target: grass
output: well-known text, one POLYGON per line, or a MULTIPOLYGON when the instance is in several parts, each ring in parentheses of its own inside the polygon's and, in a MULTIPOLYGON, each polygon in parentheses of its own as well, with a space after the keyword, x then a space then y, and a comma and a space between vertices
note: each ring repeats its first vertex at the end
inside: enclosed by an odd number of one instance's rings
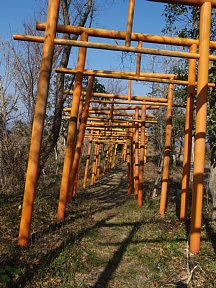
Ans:
MULTIPOLYGON (((215 287, 216 270, 214 238, 215 234, 214 224, 209 221, 209 215, 205 215, 203 223, 201 252, 193 257, 188 254, 187 234, 185 225, 180 223, 176 216, 174 198, 170 197, 166 214, 163 219, 158 216, 159 200, 146 199, 142 207, 138 207, 132 197, 127 197, 127 185, 125 177, 125 165, 111 173, 105 181, 101 177, 100 189, 91 189, 91 193, 87 192, 80 193, 77 203, 70 205, 67 209, 67 217, 63 223, 55 223, 55 197, 45 195, 36 199, 35 208, 36 213, 33 222, 33 235, 30 247, 24 250, 17 249, 16 238, 17 229, 11 224, 17 221, 19 211, 15 210, 11 220, 8 224, 9 230, 4 227, 4 239, 6 239, 1 246, 2 255, 0 273, 1 282, 0 287, 60 287, 64 288, 71 287, 75 288, 96 287, 150 287, 215 287), (116 185, 105 185, 113 181, 116 185)), ((146 169, 146 180, 150 189, 153 181, 151 170, 146 169)), ((8 222, 7 215, 3 215, 4 220, 8 222)))

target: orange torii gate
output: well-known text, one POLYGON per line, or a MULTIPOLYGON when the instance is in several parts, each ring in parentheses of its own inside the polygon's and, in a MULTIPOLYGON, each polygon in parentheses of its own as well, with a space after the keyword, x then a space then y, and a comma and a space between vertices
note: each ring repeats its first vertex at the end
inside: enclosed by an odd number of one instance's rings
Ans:
MULTIPOLYGON (((127 79, 131 80, 156 81, 167 83, 167 79, 159 79, 142 76, 139 69, 140 65, 140 54, 149 54, 165 56, 180 57, 191 59, 198 59, 199 63, 197 87, 197 104, 194 170, 193 197, 192 204, 192 215, 190 243, 190 251, 196 254, 200 248, 200 237, 203 185, 205 146, 206 118, 208 79, 208 64, 209 60, 216 60, 216 56, 209 54, 209 48, 216 49, 216 42, 209 41, 210 37, 210 31, 211 9, 216 7, 216 0, 198 0, 194 1, 190 0, 173 0, 155 1, 175 4, 192 5, 200 6, 200 35, 199 40, 175 38, 163 36, 149 35, 132 33, 132 28, 133 8, 135 1, 129 1, 129 8, 127 29, 126 33, 117 31, 89 28, 66 26, 57 25, 57 21, 59 5, 59 0, 50 0, 48 8, 47 25, 43 23, 36 25, 45 31, 45 37, 18 35, 13 36, 15 39, 39 42, 43 42, 44 44, 36 104, 33 125, 29 159, 27 171, 19 238, 19 246, 27 246, 30 229, 33 203, 36 186, 37 173, 43 129, 46 103, 48 92, 52 60, 54 44, 79 46, 79 59, 76 70, 76 79, 75 83, 76 97, 73 97, 73 103, 71 113, 71 119, 75 120, 70 122, 71 132, 68 142, 72 145, 67 158, 70 163, 72 162, 71 158, 75 141, 79 103, 81 94, 81 80, 84 73, 84 68, 86 48, 96 48, 100 49, 133 52, 137 53, 137 67, 135 76, 128 75, 127 79), (146 48, 142 48, 142 42, 163 43, 191 47, 190 52, 183 52, 146 48), (100 38, 102 34, 107 36, 107 38, 121 39, 126 40, 126 46, 115 45, 92 42, 88 42, 88 36, 92 35, 100 38), (81 41, 77 41, 55 38, 56 32, 72 33, 72 30, 81 35, 81 41), (139 45, 135 47, 130 46, 130 41, 137 41, 139 45), (192 47, 194 44, 199 46, 199 54, 192 47)), ((190 68, 191 73, 186 85, 193 86, 194 79, 192 79, 193 68, 190 68)), ((184 158, 184 168, 189 159, 189 152, 184 158)), ((190 122, 191 117, 187 116, 186 121, 186 126, 190 122)), ((182 200, 183 214, 186 200, 182 200)), ((59 211, 58 219, 62 219, 62 211, 59 211)), ((173 78, 169 85, 177 84, 173 78)), ((187 100, 187 107, 191 106, 191 101, 187 100)), ((182 195, 187 195, 188 191, 183 191, 182 195)), ((63 164, 68 167, 71 166, 67 162, 63 164)), ((186 140, 185 147, 190 147, 186 140)), ((186 168, 184 175, 189 174, 186 168)), ((62 203, 60 198, 59 204, 61 208, 62 203)), ((61 187, 65 187, 66 180, 61 187)), ((191 142, 189 133, 188 142, 191 142)), ((121 79, 125 79, 124 74, 121 79)), ((185 219, 184 215, 181 219, 185 219)))
MULTIPOLYGON (((88 124, 87 125, 88 129, 92 127, 92 131, 99 130, 100 132, 103 131, 104 130, 106 134, 103 135, 103 137, 113 137, 115 136, 119 138, 121 136, 129 138, 128 137, 129 130, 126 134, 120 131, 123 130, 118 128, 130 128, 135 127, 131 122, 130 126, 128 122, 123 119, 112 119, 112 125, 110 125, 110 123, 106 123, 107 118, 95 117, 93 118, 89 117, 91 118, 87 118, 92 121, 87 123, 90 123, 88 124), (114 128, 115 130, 114 131, 119 131, 118 134, 113 135, 113 130, 114 128), (120 123, 118 125, 113 125, 116 122, 120 123), (108 131, 110 131, 110 135, 107 134, 108 131), (126 123, 124 124, 123 122, 127 122, 127 125, 126 123), (103 122, 100 121, 105 121, 103 122)), ((85 171, 84 184, 83 183, 84 188, 86 187, 87 175, 89 160, 91 149, 92 137, 93 134, 91 134, 91 139, 89 144, 88 155, 89 155, 86 162, 86 167, 85 171)), ((100 154, 98 154, 98 149, 95 148, 95 153, 96 153, 94 165, 94 167, 97 163, 96 159, 99 158, 98 162, 100 159, 100 154)), ((156 123, 156 121, 152 120, 147 120, 145 121, 141 120, 137 120, 143 122, 139 124, 143 125, 142 126, 146 123, 156 123)), ((140 170, 140 174, 142 170, 143 171, 142 165, 144 165, 144 154, 143 156, 141 155, 140 157, 143 157, 143 161, 140 161, 139 166, 140 170)), ((91 183, 93 184, 96 178, 95 168, 93 168, 92 178, 92 182, 91 183)), ((140 196, 138 200, 138 205, 142 205, 142 189, 140 192, 140 196)), ((130 106, 130 110, 131 108, 135 109, 139 109, 139 107, 135 106, 130 106)), ((154 116, 150 114, 147 114, 147 117, 151 119, 154 116)), ((143 180, 140 179, 139 184, 141 188, 142 184, 143 180)), ((145 146, 145 142, 140 144, 143 148, 145 146)), ((70 109, 66 107, 65 111, 70 111, 70 109)), ((102 134, 100 133, 100 136, 97 137, 97 139, 101 138, 102 134)), ((150 109, 153 108, 150 106, 146 106, 150 109)), ((160 107, 154 106, 152 107, 154 108, 158 108, 160 107)), ((116 108, 113 105, 112 109, 116 108)), ((145 133, 145 130, 140 133, 145 133)), ((131 116, 134 114, 127 114, 131 116)), ((128 107, 124 107, 125 110, 128 107)), ((115 146, 115 152, 116 150, 117 146, 116 148, 115 146)), ((143 142, 144 140, 140 141, 143 142)), ((116 151, 115 154, 116 156, 116 151)), ((97 175, 99 174, 98 172, 97 175)))
MULTIPOLYGON (((162 2, 175 4, 192 5, 200 6, 200 24, 199 47, 199 59, 198 72, 197 95, 196 122, 195 140, 194 159, 194 174, 193 183, 192 206, 191 228, 190 233, 190 251, 193 253, 197 253, 200 249, 201 218, 202 210, 203 186, 204 165, 205 155, 205 141, 206 127, 207 105, 208 83, 209 55, 209 50, 211 14, 212 7, 216 7, 216 0, 198 0, 194 1, 190 0, 164 0, 166 1, 152 0, 156 2, 162 2)), ((185 154, 184 164, 188 163, 189 159, 186 160, 187 156, 185 154)), ((190 78, 192 85, 194 80, 190 78)), ((194 69, 190 66, 191 71, 194 69)), ((190 121, 188 116, 188 121, 190 121)))
MULTIPOLYGON (((70 185, 73 185, 73 183, 70 183, 69 178, 70 169, 69 165, 67 168, 64 164, 64 167, 67 172, 64 173, 64 168, 63 171, 63 175, 67 175, 69 176, 65 179, 64 180, 62 176, 62 184, 61 186, 65 188, 60 190, 60 197, 57 216, 60 220, 64 218, 64 212, 66 204, 67 198, 67 192, 69 188, 70 190, 70 185)), ((134 168, 136 171, 134 177, 136 185, 135 194, 138 195, 139 167, 138 148, 136 143, 136 149, 134 149, 136 156, 135 154, 135 159, 136 163, 134 168)), ((110 112, 103 111, 102 112, 100 108, 94 108, 94 107, 89 110, 89 114, 92 114, 91 110, 95 111, 92 113, 96 113, 100 115, 109 115, 130 116, 130 114, 126 113, 113 112, 114 106, 112 106, 111 111, 111 115, 110 112)), ((151 73, 151 77, 156 80, 159 79, 159 81, 163 81, 163 76, 165 76, 165 78, 172 78, 169 80, 171 80, 176 77, 172 75, 170 77, 166 74, 158 74, 154 75, 154 73, 151 73)), ((60 73, 63 73, 76 74, 77 70, 70 69, 66 68, 65 69, 57 68, 56 71, 60 73)), ((163 175, 168 175, 169 168, 168 165, 164 165, 164 170, 167 172, 163 175)), ((121 72, 119 76, 118 74, 120 73, 112 73, 121 79, 121 72)), ((65 162, 69 160, 66 157, 67 157, 67 153, 66 151, 65 157, 65 162)), ((74 94, 74 92, 72 91, 67 91, 68 94, 74 94)), ((146 75, 145 76, 149 76, 148 73, 141 73, 143 74, 140 76, 146 75)), ((125 73, 123 73, 126 80, 128 76, 126 73, 125 73)), ((148 79, 152 80, 148 77, 145 77, 144 80, 147 81, 148 79)), ((171 133, 166 137, 170 137, 169 141, 171 141, 171 133)), ((156 103, 152 101, 153 104, 157 104, 157 105, 161 104, 160 102, 156 103)), ((105 77, 107 76, 102 73, 101 77, 105 77)), ((70 150, 72 148, 67 146, 66 149, 70 150)), ((70 108, 66 108, 67 111, 70 111, 70 108)), ((111 70, 108 74, 108 75, 112 74, 111 70)), ((147 100, 151 100, 151 99, 145 98, 145 100, 147 100)), ((71 163, 73 162, 73 159, 70 159, 71 163)), ((139 80, 143 80, 141 76, 139 80)), ((150 103, 144 103, 147 104, 151 104, 150 101, 148 102, 150 103)), ((167 159, 169 159, 169 155, 167 155, 167 159)), ((115 101, 110 103, 115 104, 115 101)), ((93 73, 90 74, 95 76, 93 73)), ((84 75, 84 73, 86 72, 82 71, 84 75)), ((72 137, 71 135, 67 137, 72 137)), ((72 101, 72 105, 73 107, 73 103, 72 101)), ((110 108, 106 109, 110 110, 110 108)), ((130 100, 129 103, 131 103, 130 100)), ((105 110, 105 108, 102 109, 105 110)), ((70 131, 67 132, 70 133, 70 131)), ((138 135, 137 132, 136 135, 138 135)), ((72 136, 75 137, 75 135, 72 136)), ((130 72, 129 75, 130 77, 130 72)), ((168 163, 169 165, 169 160, 168 163)), ((135 199, 137 198, 136 196, 135 199)))

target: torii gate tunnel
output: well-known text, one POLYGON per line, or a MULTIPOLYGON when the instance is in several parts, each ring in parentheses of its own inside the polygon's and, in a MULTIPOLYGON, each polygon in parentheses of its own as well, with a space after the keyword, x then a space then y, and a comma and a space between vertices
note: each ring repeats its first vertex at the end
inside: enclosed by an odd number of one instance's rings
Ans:
POLYGON ((37 23, 36 28, 45 32, 45 36, 14 35, 14 39, 25 41, 39 42, 43 43, 43 50, 31 140, 23 202, 18 244, 26 247, 29 238, 34 198, 37 181, 38 169, 47 99, 48 95, 54 48, 55 45, 66 45, 79 47, 78 58, 76 68, 58 67, 55 72, 75 75, 74 91, 64 91, 68 96, 72 95, 72 103, 70 108, 65 109, 66 116, 69 120, 68 133, 59 199, 57 214, 57 219, 64 220, 65 205, 77 192, 79 176, 79 164, 84 138, 89 139, 89 145, 83 187, 86 188, 88 170, 92 145, 95 141, 94 158, 91 181, 92 186, 100 172, 101 153, 106 154, 104 172, 115 164, 117 147, 119 143, 123 145, 122 156, 127 163, 128 171, 128 195, 133 192, 139 206, 142 205, 144 163, 146 162, 146 151, 149 136, 146 129, 150 126, 157 123, 151 114, 147 114, 147 110, 158 109, 162 106, 167 106, 166 123, 166 133, 160 207, 159 213, 162 217, 165 212, 169 170, 172 123, 172 109, 179 107, 179 103, 173 103, 173 95, 174 85, 187 85, 187 91, 184 152, 180 218, 184 222, 187 216, 193 117, 195 86, 197 86, 196 109, 193 188, 190 239, 190 252, 197 253, 200 249, 200 241, 204 169, 208 87, 215 87, 214 83, 208 83, 209 60, 216 61, 216 55, 210 55, 209 50, 216 49, 216 42, 210 40, 211 16, 212 8, 216 8, 216 0, 150 0, 148 1, 197 6, 200 10, 200 20, 199 39, 178 38, 166 36, 151 35, 132 32, 133 17, 135 6, 135 0, 128 0, 128 17, 126 23, 126 32, 111 30, 61 25, 57 24, 60 0, 49 0, 46 23, 37 23), (96 70, 85 70, 85 66, 87 49, 98 49, 129 52, 137 53, 136 72, 131 72, 96 70), (176 75, 172 74, 145 73, 140 71, 142 54, 147 54, 188 59, 188 81, 183 81, 178 79, 176 75), (154 98, 132 95, 131 85, 133 80, 162 83, 169 86, 167 98, 154 98), (93 93, 93 85, 95 77, 122 79, 128 80, 128 95, 124 95, 93 93), (174 45, 188 48, 188 52, 147 48, 142 47, 145 42, 149 43, 174 45), (90 42, 88 37, 106 38, 124 40, 125 45, 117 45, 98 42, 90 42), (56 37, 56 32, 80 35, 80 40, 72 40, 56 37), (82 80, 84 75, 89 76, 87 92, 82 92, 82 80), (89 103, 103 103, 108 105, 100 109, 92 107, 89 103), (198 74, 196 83, 196 64, 198 60, 198 74), (137 46, 132 46, 130 42, 137 42, 137 46), (109 100, 101 100, 97 97, 107 98, 109 100), (119 113, 119 109, 126 111, 119 113))

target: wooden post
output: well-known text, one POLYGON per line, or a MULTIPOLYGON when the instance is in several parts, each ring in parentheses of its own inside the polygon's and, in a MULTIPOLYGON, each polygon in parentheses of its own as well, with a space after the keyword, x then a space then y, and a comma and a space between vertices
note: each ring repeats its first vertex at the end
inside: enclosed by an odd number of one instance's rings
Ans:
POLYGON ((131 177, 131 159, 130 150, 131 152, 130 145, 130 141, 131 143, 130 139, 127 139, 127 168, 128 184, 128 195, 131 195, 132 191, 131 182, 132 184, 131 177))
MULTIPOLYGON (((141 53, 137 53, 136 66, 136 76, 140 77, 138 76, 140 76, 141 62, 141 53)), ((139 41, 138 44, 138 48, 142 48, 142 41, 139 41)))
POLYGON ((132 80, 128 80, 128 99, 126 99, 130 102, 131 102, 132 90, 132 80))
POLYGON ((94 130, 92 128, 91 133, 91 138, 89 140, 87 155, 86 165, 85 168, 84 177, 83 184, 83 188, 85 189, 87 185, 88 172, 89 168, 89 164, 91 155, 92 143, 94 130))
POLYGON ((90 76, 87 90, 86 99, 84 106, 84 109, 82 114, 81 121, 79 128, 79 133, 77 139, 75 152, 69 180, 68 191, 68 201, 70 201, 72 197, 73 186, 74 186, 77 173, 80 161, 82 147, 85 134, 86 125, 89 111, 91 95, 92 95, 94 80, 94 76, 90 76))
POLYGON ((104 161, 104 170, 103 168, 104 175, 107 171, 108 167, 107 166, 108 152, 109 148, 107 147, 109 147, 106 143, 106 148, 104 150, 104 156, 105 154, 104 161))
POLYGON ((203 182, 205 158, 205 141, 206 127, 207 105, 208 81, 209 57, 209 44, 210 34, 211 12, 211 2, 206 2, 202 4, 200 11, 200 23, 199 50, 200 56, 198 70, 197 100, 196 121, 195 143, 194 152, 194 174, 193 183, 192 206, 191 228, 190 233, 190 251, 195 254, 200 250, 201 219, 202 213, 203 182))
POLYGON ((148 141, 148 137, 149 136, 145 135, 145 140, 144 153, 144 164, 148 163, 147 162, 147 149, 148 141))
POLYGON ((101 172, 101 161, 102 147, 103 144, 101 143, 100 142, 99 147, 98 162, 97 166, 97 170, 96 177, 98 178, 100 176, 101 172))
POLYGON ((37 94, 36 101, 31 140, 28 164, 26 175, 26 179, 25 186, 21 217, 19 234, 18 241, 18 246, 27 246, 30 230, 33 208, 34 197, 36 188, 38 172, 38 166, 40 155, 41 146, 46 108, 52 65, 53 56, 54 48, 54 42, 58 17, 59 6, 60 0, 49 0, 48 8, 47 21, 43 50, 37 94))
POLYGON ((126 162, 126 161, 127 157, 126 159, 127 155, 126 157, 127 153, 127 145, 126 142, 123 146, 123 161, 126 162))
MULTIPOLYGON (((131 141, 130 146, 130 163, 131 173, 130 171, 131 179, 131 195, 133 191, 134 193, 134 149, 133 147, 134 143, 133 136, 132 134, 130 141, 131 141)), ((131 130, 133 130, 132 128, 131 130)))
MULTIPOLYGON (((118 143, 115 144, 115 146, 114 146, 114 157, 113 157, 113 164, 112 167, 115 167, 116 166, 117 148, 118 147, 118 143)), ((126 148, 126 149, 128 149, 126 148)), ((127 151, 127 150, 126 151, 127 151)))
POLYGON ((142 106, 142 110, 141 119, 143 122, 141 122, 141 131, 140 148, 140 163, 139 178, 139 182, 138 199, 138 206, 142 206, 143 198, 143 179, 144 169, 144 165, 145 141, 145 126, 146 110, 146 106, 142 106))
MULTIPOLYGON (((62 177, 60 192, 59 200, 58 204, 57 217, 58 220, 64 220, 64 213, 66 204, 69 180, 70 172, 73 161, 73 157, 77 130, 77 124, 80 100, 82 88, 83 71, 84 69, 87 49, 83 47, 79 48, 77 67, 77 71, 75 78, 75 82, 74 91, 71 108, 70 115, 70 120, 68 128, 68 134, 64 161, 62 177)), ((89 40, 87 34, 81 34, 81 40, 85 41, 89 40)))
MULTIPOLYGON (((67 196, 67 200, 68 204, 70 201, 71 203, 72 197, 75 197, 77 191, 76 188, 78 189, 77 184, 77 177, 75 176, 74 184, 72 188, 71 183, 72 166, 71 166, 69 179, 68 184, 67 196)), ((81 101, 79 105, 79 109, 77 123, 77 129, 74 141, 74 145, 76 146, 77 140, 79 134, 80 124, 81 116, 82 118, 83 104, 85 102, 81 101)), ((72 158, 74 162, 74 154, 76 150, 75 151, 75 146, 72 152, 72 158)), ((73 162, 72 163, 71 161, 71 165, 73 165, 73 162)), ((70 120, 70 115, 68 119, 70 120)), ((78 170, 77 173, 79 172, 78 170)), ((81 151, 80 152, 81 154, 81 151)), ((80 161, 79 162, 80 164, 80 161)), ((79 164, 78 165, 79 167, 79 164)))
POLYGON ((109 156, 108 160, 108 164, 109 170, 112 168, 112 164, 113 152, 113 143, 111 143, 110 146, 109 156))
MULTIPOLYGON (((133 128, 132 131, 133 131, 132 138, 133 139, 132 152, 133 162, 132 160, 133 166, 133 191, 135 196, 135 138, 136 134, 135 132, 135 128, 133 128)), ((133 120, 135 120, 135 114, 133 117, 133 120)))
POLYGON ((98 145, 99 145, 98 141, 96 142, 95 143, 94 152, 93 163, 92 168, 92 172, 91 185, 93 185, 95 181, 96 168, 97 154, 98 145))
MULTIPOLYGON (((135 184, 134 197, 137 201, 138 198, 139 184, 139 127, 138 122, 135 122, 135 171, 134 176, 135 184)), ((139 120, 139 110, 137 107, 135 110, 135 120, 139 120)))
POLYGON ((172 121, 172 110, 173 92, 174 86, 173 84, 169 84, 168 93, 168 102, 166 118, 166 133, 165 146, 164 159, 162 177, 162 186, 161 190, 160 207, 160 215, 163 216, 165 211, 166 206, 167 190, 168 186, 169 170, 170 157, 171 141, 172 121))
POLYGON ((94 178, 94 182, 95 182, 97 178, 97 174, 99 161, 99 156, 101 143, 98 141, 97 149, 96 154, 96 161, 95 165, 94 178))
MULTIPOLYGON (((192 137, 193 121, 194 99, 195 90, 196 72, 196 60, 194 59, 190 59, 189 61, 188 76, 188 82, 189 82, 187 90, 187 96, 186 115, 185 126, 184 149, 183 167, 182 184, 181 198, 180 209, 180 219, 181 221, 185 221, 187 217, 188 196, 189 194, 190 172, 191 153, 192 145, 192 137)), ((197 49, 197 45, 193 44, 190 48, 190 52, 195 53, 196 53, 197 49)))
POLYGON ((122 160, 124 161, 124 145, 122 145, 122 154, 121 152, 122 156, 122 160))
POLYGON ((132 27, 133 21, 134 8, 135 4, 135 0, 129 0, 128 7, 128 16, 126 30, 126 35, 125 46, 128 47, 130 46, 131 40, 132 27))
POLYGON ((71 199, 70 199, 71 201, 72 197, 76 197, 76 196, 78 192, 79 185, 80 173, 80 167, 79 165, 78 170, 76 174, 75 182, 73 186, 72 195, 71 199))

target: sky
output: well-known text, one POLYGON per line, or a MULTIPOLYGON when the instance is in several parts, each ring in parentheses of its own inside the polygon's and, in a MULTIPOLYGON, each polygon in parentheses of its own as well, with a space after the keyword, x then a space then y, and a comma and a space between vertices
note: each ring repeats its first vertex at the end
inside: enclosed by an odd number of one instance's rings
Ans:
MULTIPOLYGON (((31 19, 35 14, 41 0, 25 0, 17 1, 13 0, 11 1, 4 1, 1 3, 0 16, 1 21, 0 30, 0 37, 4 39, 11 39, 13 33, 23 33, 23 22, 31 19)), ((161 31, 164 26, 164 22, 162 15, 164 5, 160 3, 149 2, 145 0, 136 0, 135 7, 133 27, 133 32, 138 32, 140 33, 161 35, 161 31)), ((125 31, 127 18, 128 0, 107 0, 115 3, 112 5, 107 5, 105 10, 101 5, 101 11, 97 13, 94 21, 92 27, 118 30, 125 31)), ((86 69, 122 70, 120 58, 121 58, 121 54, 119 52, 98 50, 89 49, 87 54, 86 69)), ((133 87, 133 92, 136 94, 147 92, 148 88, 143 88, 143 86, 136 83, 133 87)), ((76 52, 78 48, 76 48, 71 56, 69 67, 74 67, 77 55, 76 52)), ((128 71, 134 71, 135 68, 129 61, 125 68, 128 71)), ((145 62, 145 56, 143 56, 143 65, 145 62)), ((108 42, 114 44, 112 40, 108 42)), ((103 42, 98 39, 97 39, 98 42, 103 42)), ((98 1, 100 4, 100 0, 96 0, 98 1)))

